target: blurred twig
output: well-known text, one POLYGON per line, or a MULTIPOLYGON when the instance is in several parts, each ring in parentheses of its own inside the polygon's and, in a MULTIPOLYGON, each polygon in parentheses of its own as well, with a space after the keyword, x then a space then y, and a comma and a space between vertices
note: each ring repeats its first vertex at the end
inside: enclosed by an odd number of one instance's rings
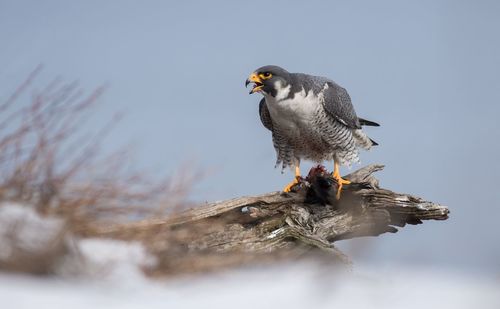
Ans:
POLYGON ((155 181, 139 172, 129 172, 125 170, 126 152, 121 150, 105 158, 101 158, 101 147, 105 139, 119 120, 119 115, 93 132, 84 129, 84 124, 90 120, 98 102, 105 90, 103 86, 97 88, 89 94, 84 94, 77 82, 64 83, 58 78, 39 91, 33 90, 31 86, 41 72, 41 67, 37 67, 0 108, 0 200, 22 202, 35 207, 40 213, 63 215, 82 224, 90 220, 124 217, 129 219, 155 215, 170 207, 169 200, 174 200, 177 208, 192 183, 175 181, 166 178, 155 181))

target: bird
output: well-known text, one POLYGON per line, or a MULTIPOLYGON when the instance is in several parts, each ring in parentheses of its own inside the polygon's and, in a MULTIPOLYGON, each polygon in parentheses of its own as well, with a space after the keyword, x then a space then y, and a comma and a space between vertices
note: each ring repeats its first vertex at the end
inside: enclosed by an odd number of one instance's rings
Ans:
POLYGON ((363 132, 362 126, 380 126, 375 122, 357 117, 356 113, 347 90, 328 78, 301 73, 291 73, 277 65, 267 65, 254 70, 245 81, 245 87, 253 83, 250 94, 259 93, 264 95, 259 104, 259 111, 260 119, 264 127, 271 131, 273 144, 277 156, 275 168, 281 165, 282 174, 286 168, 295 169, 295 176, 292 182, 286 185, 283 191, 288 193, 301 179, 300 164, 302 160, 310 160, 317 163, 325 161, 333 161, 334 165, 332 176, 336 181, 338 186, 336 197, 339 200, 343 185, 347 185, 351 182, 342 178, 340 174, 340 165, 350 166, 359 161, 358 148, 367 150, 378 144, 363 132))

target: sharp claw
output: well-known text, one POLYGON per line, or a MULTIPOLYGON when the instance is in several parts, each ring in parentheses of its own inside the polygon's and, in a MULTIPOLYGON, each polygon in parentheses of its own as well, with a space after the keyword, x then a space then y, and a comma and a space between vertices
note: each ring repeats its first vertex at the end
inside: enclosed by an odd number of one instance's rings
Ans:
POLYGON ((340 198, 343 185, 346 185, 351 183, 351 182, 342 178, 341 177, 339 174, 334 173, 333 176, 334 179, 336 179, 338 187, 337 190, 336 195, 336 199, 339 200, 340 198))
POLYGON ((291 192, 291 189, 296 185, 300 183, 299 177, 295 177, 293 181, 286 186, 285 187, 283 190, 283 192, 287 193, 291 192))

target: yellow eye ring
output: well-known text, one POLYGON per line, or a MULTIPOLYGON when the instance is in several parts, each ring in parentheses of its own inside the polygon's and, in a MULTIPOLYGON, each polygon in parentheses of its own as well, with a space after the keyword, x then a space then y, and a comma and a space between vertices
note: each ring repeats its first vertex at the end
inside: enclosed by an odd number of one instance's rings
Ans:
POLYGON ((259 76, 260 78, 265 80, 268 79, 272 78, 272 74, 268 72, 264 72, 266 73, 260 73, 259 76))

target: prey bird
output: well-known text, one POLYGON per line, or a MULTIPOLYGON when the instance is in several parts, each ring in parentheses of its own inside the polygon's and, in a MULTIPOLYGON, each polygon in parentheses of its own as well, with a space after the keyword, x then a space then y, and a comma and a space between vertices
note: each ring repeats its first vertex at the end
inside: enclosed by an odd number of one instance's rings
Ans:
POLYGON ((349 165, 359 161, 358 148, 369 150, 372 146, 379 145, 367 136, 362 130, 362 126, 380 126, 377 123, 357 117, 348 92, 343 88, 328 78, 299 73, 291 73, 279 66, 269 65, 256 69, 247 79, 245 85, 253 84, 250 94, 259 93, 263 95, 259 105, 260 118, 265 128, 271 131, 273 144, 277 154, 276 166, 281 165, 283 171, 286 167, 295 168, 295 179, 284 188, 284 192, 289 192, 293 186, 299 183, 301 178, 300 167, 301 158, 319 163, 326 160, 333 160, 334 164, 333 178, 337 181, 338 187, 336 199, 340 199, 342 186, 351 183, 340 176, 339 165, 349 165))

